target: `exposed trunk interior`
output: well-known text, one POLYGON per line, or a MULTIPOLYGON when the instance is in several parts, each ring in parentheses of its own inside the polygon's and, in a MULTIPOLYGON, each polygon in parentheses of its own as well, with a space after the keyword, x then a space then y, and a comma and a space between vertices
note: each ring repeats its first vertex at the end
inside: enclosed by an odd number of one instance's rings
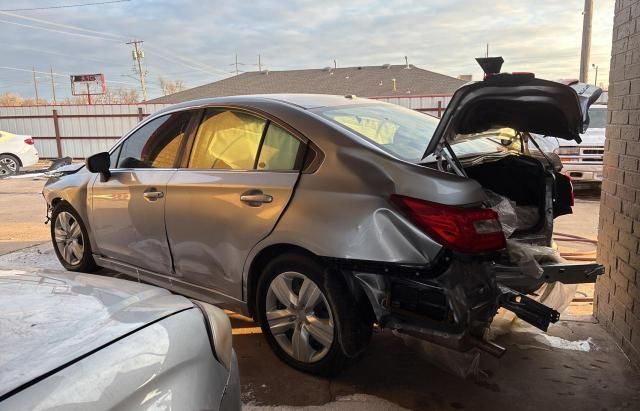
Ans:
POLYGON ((509 199, 515 203, 516 215, 528 218, 518 218, 518 225, 515 235, 539 231, 544 224, 543 219, 546 202, 546 176, 547 172, 539 160, 531 157, 513 155, 496 161, 465 167, 465 170, 469 177, 479 182, 483 187, 509 199))

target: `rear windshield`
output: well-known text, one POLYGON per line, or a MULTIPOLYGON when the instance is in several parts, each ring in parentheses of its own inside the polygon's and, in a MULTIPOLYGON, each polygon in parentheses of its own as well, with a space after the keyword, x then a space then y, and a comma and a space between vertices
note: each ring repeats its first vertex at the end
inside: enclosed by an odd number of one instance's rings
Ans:
POLYGON ((605 128, 607 121, 607 108, 601 107, 596 108, 592 106, 589 110, 589 128, 605 128))
POLYGON ((375 144, 384 150, 400 158, 411 161, 420 161, 433 135, 439 120, 434 117, 399 106, 388 104, 373 104, 371 105, 357 105, 328 108, 317 111, 317 113, 346 129, 353 132, 366 140, 375 144))

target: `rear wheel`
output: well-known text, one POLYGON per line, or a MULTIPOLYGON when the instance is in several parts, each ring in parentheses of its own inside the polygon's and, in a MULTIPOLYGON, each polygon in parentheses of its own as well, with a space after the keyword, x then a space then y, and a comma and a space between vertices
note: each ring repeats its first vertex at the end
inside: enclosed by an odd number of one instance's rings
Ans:
POLYGON ((288 364, 302 371, 325 376, 335 375, 353 360, 360 356, 368 344, 372 329, 372 323, 356 303, 339 274, 331 273, 324 269, 311 258, 296 254, 287 254, 275 258, 265 268, 259 280, 256 303, 258 318, 265 337, 278 357, 288 364))
POLYGON ((0 154, 0 175, 9 175, 14 174, 18 172, 20 167, 20 163, 18 159, 14 156, 9 154, 0 154))
POLYGON ((55 252, 60 262, 67 270, 83 272, 95 272, 98 268, 93 258, 86 228, 78 214, 68 203, 63 202, 56 206, 52 212, 51 223, 51 236, 55 252))

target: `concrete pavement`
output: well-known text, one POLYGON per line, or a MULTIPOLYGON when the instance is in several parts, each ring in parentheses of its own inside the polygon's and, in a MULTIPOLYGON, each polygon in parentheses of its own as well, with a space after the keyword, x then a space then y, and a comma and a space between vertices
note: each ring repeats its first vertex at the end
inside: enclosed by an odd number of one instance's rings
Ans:
MULTIPOLYGON (((432 345, 396 335, 387 330, 375 332, 369 349, 360 362, 335 379, 322 379, 300 373, 281 363, 270 350, 257 325, 246 318, 230 312, 234 329, 234 346, 238 355, 241 373, 243 404, 250 410, 288 409, 309 406, 326 406, 330 409, 360 409, 375 410, 403 408, 433 410, 543 410, 640 409, 640 379, 613 341, 589 315, 592 309, 587 301, 576 312, 575 303, 561 321, 550 328, 548 336, 518 321, 515 326, 504 320, 497 320, 493 328, 498 343, 507 347, 508 351, 500 361, 481 353, 476 367, 472 366, 474 357, 440 350, 434 355, 432 345), (461 369, 472 373, 468 380, 460 377, 461 369)), ((44 203, 40 194, 43 181, 19 180, 2 180, 0 187, 0 255, 0 268, 10 269, 36 267, 62 269, 56 259, 49 241, 49 226, 44 224, 44 203), (7 252, 38 243, 42 244, 15 252, 7 252)), ((588 198, 577 201, 574 215, 557 218, 556 231, 576 234, 596 239, 598 198, 588 198)), ((561 244, 563 250, 572 244, 561 244)))

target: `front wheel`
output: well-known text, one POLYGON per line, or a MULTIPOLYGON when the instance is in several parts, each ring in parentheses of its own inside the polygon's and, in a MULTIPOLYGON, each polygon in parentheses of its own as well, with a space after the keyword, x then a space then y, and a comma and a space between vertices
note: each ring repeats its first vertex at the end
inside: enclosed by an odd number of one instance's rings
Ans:
POLYGON ((98 268, 92 255, 91 247, 89 242, 87 229, 76 211, 67 203, 63 202, 56 206, 52 212, 51 223, 51 236, 55 252, 61 264, 68 270, 82 272, 95 272, 98 268))
POLYGON ((296 254, 288 254, 277 257, 266 266, 259 280, 256 303, 258 318, 264 335, 273 350, 280 359, 297 369, 309 373, 326 376, 335 375, 351 362, 360 356, 370 340, 372 329, 372 322, 348 291, 345 283, 340 274, 326 271, 312 258, 296 254))

